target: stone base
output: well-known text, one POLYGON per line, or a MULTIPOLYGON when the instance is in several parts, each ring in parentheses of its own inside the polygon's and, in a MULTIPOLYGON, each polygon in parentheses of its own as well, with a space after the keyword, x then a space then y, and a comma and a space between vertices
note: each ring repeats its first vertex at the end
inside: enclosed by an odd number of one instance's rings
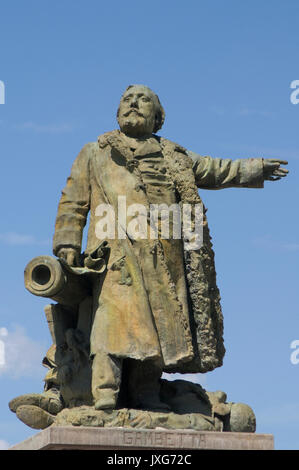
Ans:
POLYGON ((12 447, 10 450, 61 450, 65 449, 80 450, 183 450, 197 450, 201 449, 224 450, 274 450, 274 442, 273 435, 268 434, 264 434, 229 432, 211 432, 201 431, 157 429, 153 430, 145 429, 141 429, 135 430, 123 428, 73 427, 51 426, 26 440, 12 447))

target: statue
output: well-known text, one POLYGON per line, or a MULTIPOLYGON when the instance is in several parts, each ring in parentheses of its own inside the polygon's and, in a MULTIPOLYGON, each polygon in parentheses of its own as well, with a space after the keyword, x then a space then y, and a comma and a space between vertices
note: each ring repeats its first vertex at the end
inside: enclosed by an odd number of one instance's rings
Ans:
POLYGON ((43 362, 49 368, 43 393, 23 395, 12 400, 9 407, 27 424, 39 429, 55 424, 110 426, 181 427, 193 429, 255 431, 255 415, 247 405, 227 403, 225 392, 206 392, 201 386, 182 380, 171 382, 161 378, 163 372, 202 373, 221 367, 225 351, 223 340, 223 319, 214 263, 214 256, 205 211, 197 189, 220 189, 230 187, 262 188, 265 180, 275 181, 287 175, 283 160, 254 158, 233 160, 200 156, 156 134, 163 125, 165 113, 157 95, 145 85, 132 85, 127 88, 121 99, 117 114, 120 129, 100 135, 98 141, 85 145, 76 159, 59 203, 52 250, 57 258, 42 256, 31 261, 25 269, 25 286, 33 294, 51 298, 57 302, 45 308, 53 343, 43 362), (90 214, 87 248, 81 253, 82 232, 90 214), (153 212, 162 206, 171 209, 163 219, 163 209, 156 219, 153 212), (163 232, 164 223, 168 222, 167 237, 163 232), (200 223, 196 226, 196 218, 200 213, 200 223))

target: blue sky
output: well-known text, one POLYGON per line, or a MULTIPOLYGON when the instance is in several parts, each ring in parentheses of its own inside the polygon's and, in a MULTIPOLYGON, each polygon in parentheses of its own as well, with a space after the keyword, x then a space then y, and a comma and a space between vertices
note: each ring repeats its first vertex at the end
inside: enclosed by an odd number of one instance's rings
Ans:
POLYGON ((299 5, 296 0, 279 1, 271 0, 244 2, 235 1, 167 0, 146 2, 142 0, 80 1, 12 0, 0 3, 0 78, 5 84, 6 103, 0 107, 1 196, 3 217, 0 225, 1 273, 0 334, 5 328, 8 334, 0 338, 6 345, 6 366, 0 369, 0 446, 12 445, 35 433, 20 422, 8 409, 7 402, 18 394, 41 391, 45 371, 40 364, 44 353, 51 344, 43 309, 47 302, 28 293, 23 286, 23 270, 29 259, 42 254, 50 254, 57 204, 74 158, 85 143, 96 140, 98 135, 116 128, 116 111, 121 93, 130 83, 144 83, 157 92, 166 111, 166 122, 160 134, 200 154, 232 159, 251 157, 280 158, 288 160, 290 175, 282 181, 265 183, 265 189, 230 189, 200 192, 205 204, 216 255, 216 265, 225 322, 225 342, 227 351, 223 367, 200 378, 208 390, 225 390, 229 401, 248 403, 254 409, 257 419, 257 432, 274 434, 276 449, 299 449, 299 366, 291 363, 291 342, 299 338, 298 273, 299 237, 298 228, 299 106, 290 103, 291 81, 299 79, 298 60, 299 39, 298 24, 299 5))

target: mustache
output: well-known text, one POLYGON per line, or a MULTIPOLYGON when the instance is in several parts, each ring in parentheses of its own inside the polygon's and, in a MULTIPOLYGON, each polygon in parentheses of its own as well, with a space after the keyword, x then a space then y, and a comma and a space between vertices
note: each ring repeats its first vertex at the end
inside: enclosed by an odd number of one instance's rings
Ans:
POLYGON ((141 117, 145 117, 144 116, 141 112, 134 108, 127 111, 128 112, 123 113, 123 116, 126 117, 128 116, 133 112, 139 116, 141 117))

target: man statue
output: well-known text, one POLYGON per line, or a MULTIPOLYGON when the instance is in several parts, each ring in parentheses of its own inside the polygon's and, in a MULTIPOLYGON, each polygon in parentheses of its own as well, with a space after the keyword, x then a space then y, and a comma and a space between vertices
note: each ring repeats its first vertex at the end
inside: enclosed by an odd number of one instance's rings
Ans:
MULTIPOLYGON (((159 380, 163 371, 178 372, 205 372, 221 365, 224 353, 222 334, 223 325, 214 265, 214 255, 206 221, 203 222, 203 244, 200 249, 185 251, 183 239, 132 239, 127 232, 125 238, 108 240, 110 251, 106 275, 102 282, 94 286, 94 317, 90 341, 92 360, 92 391, 96 409, 115 408, 121 384, 124 361, 128 360, 127 372, 131 406, 160 409, 166 408, 159 398, 159 380)), ((59 205, 54 238, 54 254, 71 265, 78 263, 81 250, 82 233, 89 211, 90 219, 86 252, 92 252, 99 242, 96 232, 96 207, 102 203, 107 203, 117 210, 118 196, 125 196, 127 204, 143 204, 146 208, 151 204, 171 204, 181 202, 192 205, 201 203, 197 188, 219 189, 229 187, 243 187, 262 188, 265 180, 278 180, 288 172, 279 166, 286 161, 269 159, 242 159, 234 161, 200 156, 156 135, 164 121, 164 111, 157 96, 145 85, 128 86, 122 97, 117 114, 120 129, 100 136, 98 142, 87 144, 76 159, 59 205)))
POLYGON ((156 238, 145 236, 135 237, 128 228, 126 216, 118 211, 120 200, 125 200, 126 206, 146 208, 143 215, 148 227, 151 223, 150 208, 155 205, 203 206, 197 189, 219 189, 231 187, 262 188, 265 180, 275 181, 287 175, 288 171, 280 166, 288 162, 281 160, 256 158, 232 160, 201 156, 157 135, 164 122, 165 114, 157 95, 145 85, 131 85, 125 91, 120 101, 117 116, 120 129, 101 135, 96 142, 85 145, 76 159, 59 203, 53 245, 53 253, 68 266, 75 268, 82 264, 81 246, 83 229, 90 215, 85 257, 93 253, 103 241, 107 242, 102 251, 107 267, 100 277, 93 278, 92 293, 90 347, 91 369, 91 393, 95 410, 115 409, 124 395, 126 407, 165 411, 170 409, 161 393, 161 376, 163 372, 203 373, 221 366, 225 351, 223 343, 223 321, 214 263, 214 254, 204 209, 202 223, 202 243, 190 250, 188 237, 174 237, 175 223, 171 218, 170 236, 162 237, 160 229, 156 238), (111 207, 115 214, 112 218, 119 230, 107 229, 106 236, 101 229, 99 207, 111 207))

